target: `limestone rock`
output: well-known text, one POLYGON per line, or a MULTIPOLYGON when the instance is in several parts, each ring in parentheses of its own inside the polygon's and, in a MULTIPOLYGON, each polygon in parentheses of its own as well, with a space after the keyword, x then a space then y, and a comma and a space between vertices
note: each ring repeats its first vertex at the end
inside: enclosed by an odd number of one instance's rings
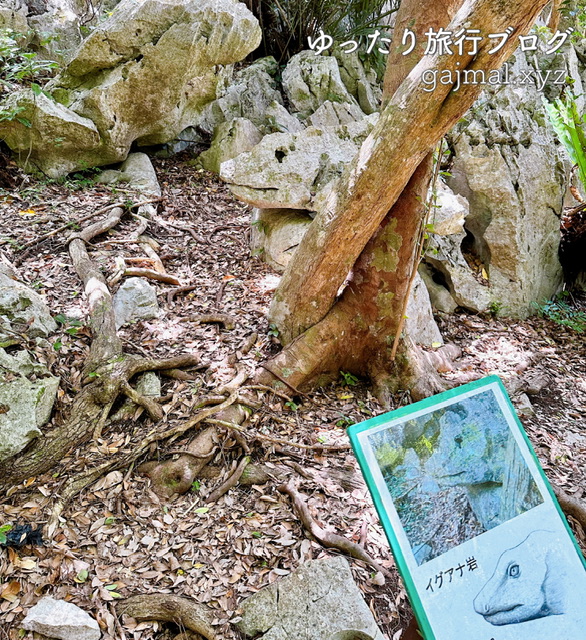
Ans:
POLYGON ((4 340, 14 336, 9 332, 4 332, 3 327, 16 331, 24 331, 31 337, 45 337, 56 330, 57 326, 50 313, 49 309, 39 294, 23 284, 10 277, 4 270, 0 270, 0 339, 4 340))
POLYGON ((443 344, 443 339, 433 316, 430 301, 430 296, 424 283, 420 275, 416 274, 413 286, 406 310, 405 333, 417 344, 428 346, 443 344))
POLYGON ((0 462, 22 451, 30 441, 41 434, 40 428, 49 420, 59 384, 59 378, 53 377, 45 367, 31 360, 29 354, 25 351, 18 352, 16 356, 7 355, 4 349, 0 349, 0 414, 0 462))
POLYGON ((47 98, 32 103, 28 91, 14 97, 15 105, 33 109, 30 120, 34 126, 27 127, 17 122, 0 123, 0 137, 5 138, 9 146, 19 151, 26 149, 31 163, 53 178, 76 169, 116 163, 125 159, 133 142, 140 146, 166 143, 176 137, 178 133, 197 120, 206 105, 215 99, 218 79, 217 65, 227 65, 242 59, 259 44, 261 35, 258 23, 243 3, 231 0, 122 0, 110 17, 89 35, 65 69, 47 87, 57 102, 53 103, 47 98), (37 111, 49 111, 48 102, 53 106, 51 128, 47 130, 47 117, 40 121, 37 111), (79 133, 76 139, 72 123, 76 116, 79 133))
POLYGON ((93 152, 98 153, 100 145, 100 134, 92 120, 82 116, 63 105, 48 98, 43 94, 36 96, 28 89, 9 97, 6 103, 6 109, 20 109, 19 117, 30 122, 31 126, 27 127, 17 120, 0 122, 0 135, 15 154, 25 170, 30 170, 35 167, 40 168, 53 178, 62 175, 81 167, 76 155, 78 151, 88 154, 93 152))
POLYGON ((339 177, 345 166, 352 160, 361 144, 374 127, 378 113, 364 118, 361 122, 355 122, 333 129, 321 129, 310 127, 296 134, 275 133, 267 136, 252 150, 222 164, 219 176, 229 184, 232 191, 239 198, 253 206, 264 209, 281 208, 316 210, 315 200, 326 185, 339 177))
POLYGON ((302 51, 291 58, 282 74, 282 84, 288 99, 294 110, 306 115, 313 114, 325 101, 338 102, 345 102, 357 105, 356 101, 348 91, 341 78, 338 63, 335 57, 317 55, 312 51, 302 51))
POLYGON ((283 105, 274 100, 267 108, 265 112, 265 123, 262 128, 264 134, 273 133, 297 133, 301 131, 305 128, 298 118, 288 112, 283 105))
POLYGON ((263 640, 330 640, 334 638, 359 638, 363 640, 383 640, 383 636, 352 577, 347 561, 340 556, 307 562, 290 575, 252 595, 242 604, 243 614, 242 619, 237 625, 245 635, 263 640))
POLYGON ((97 621, 84 611, 72 603, 54 599, 50 597, 44 597, 35 606, 30 609, 22 624, 24 629, 40 633, 51 638, 58 638, 62 640, 100 640, 101 634, 97 621))
POLYGON ((81 24, 81 17, 87 20, 87 3, 83 0, 46 0, 46 2, 34 3, 40 5, 37 10, 31 11, 30 6, 34 4, 29 1, 29 24, 36 34, 35 40, 36 48, 40 55, 59 62, 67 62, 84 39, 80 28, 81 24))
POLYGON ((375 70, 366 71, 357 53, 348 53, 336 47, 333 51, 333 55, 338 61, 340 76, 349 93, 355 98, 364 113, 369 114, 373 113, 379 110, 382 96, 382 91, 377 80, 375 70))
POLYGON ((251 65, 237 72, 232 79, 225 78, 225 86, 217 100, 207 106, 198 126, 211 134, 217 125, 223 122, 230 122, 236 118, 246 118, 259 127, 267 124, 267 111, 273 103, 282 104, 282 97, 277 88, 277 83, 274 76, 278 70, 278 66, 274 58, 268 57, 256 61, 251 65))
MULTIPOLYGON (((512 84, 487 88, 466 119, 452 134, 455 152, 450 186, 455 192, 464 196, 470 205, 470 212, 466 219, 466 230, 471 236, 470 250, 484 266, 489 282, 486 303, 498 302, 503 315, 523 317, 533 312, 533 303, 552 298, 562 283, 562 272, 558 257, 560 216, 565 188, 565 170, 560 150, 545 114, 540 91, 533 84, 518 86, 512 84)), ((531 68, 522 54, 517 53, 511 75, 531 68)), ((450 265, 446 263, 447 278, 453 278, 450 265)), ((476 305, 477 310, 485 310, 486 306, 476 305)), ((456 292, 452 291, 455 299, 459 302, 456 292)))
POLYGON ((463 232, 465 220, 469 213, 469 205, 467 200, 463 197, 454 193, 442 180, 438 180, 436 184, 436 197, 430 219, 433 229, 433 234, 446 235, 459 234, 463 232))
POLYGON ((251 247, 253 254, 257 255, 278 272, 283 272, 293 256, 307 229, 312 220, 308 213, 296 210, 280 209, 254 209, 252 217, 252 228, 251 247))
POLYGON ((452 296, 447 286, 434 280, 434 275, 426 264, 422 263, 419 267, 419 273, 428 291, 432 307, 438 311, 449 313, 453 313, 456 309, 458 305, 452 296))
POLYGON ((131 184, 133 189, 136 189, 147 196, 161 196, 161 189, 156 174, 150 159, 145 153, 131 153, 127 158, 120 168, 121 173, 127 180, 131 184))
POLYGON ((262 140, 262 135, 259 130, 251 121, 244 118, 235 118, 234 120, 220 124, 216 129, 211 146, 208 150, 199 155, 199 159, 203 167, 208 170, 219 173, 221 163, 236 157, 242 153, 252 150, 262 140))
POLYGON ((131 277, 124 281, 114 296, 113 301, 114 311, 117 329, 124 325, 134 321, 155 318, 159 315, 159 308, 155 289, 144 278, 131 277))
POLYGON ((482 280, 478 276, 468 264, 462 252, 461 247, 467 233, 463 233, 446 236, 431 234, 424 262, 437 273, 441 274, 443 281, 447 283, 450 295, 457 304, 476 313, 486 311, 493 300, 493 295, 488 283, 482 280))
POLYGON ((332 102, 328 100, 319 107, 307 120, 310 125, 318 128, 335 127, 352 122, 359 121, 365 116, 364 112, 356 105, 351 103, 342 103, 332 102))
POLYGON ((5 0, 0 7, 0 29, 9 29, 20 34, 25 34, 29 28, 27 18, 27 9, 26 5, 18 0, 5 0))

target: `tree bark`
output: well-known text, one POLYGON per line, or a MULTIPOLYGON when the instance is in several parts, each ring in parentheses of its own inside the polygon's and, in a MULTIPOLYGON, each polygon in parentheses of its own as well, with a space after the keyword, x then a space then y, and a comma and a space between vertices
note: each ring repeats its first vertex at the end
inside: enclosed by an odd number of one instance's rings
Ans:
MULTIPOLYGON (((455 33, 460 29, 478 29, 485 36, 476 55, 425 55, 403 81, 382 111, 379 121, 334 189, 330 191, 289 265, 274 296, 270 312, 271 321, 278 326, 282 341, 286 344, 323 319, 332 307, 338 293, 360 254, 407 184, 417 167, 442 137, 472 105, 483 87, 477 84, 465 84, 453 91, 460 73, 477 71, 486 73, 498 69, 514 50, 519 34, 527 31, 548 1, 542 0, 510 3, 493 0, 464 0, 447 30, 455 33), (486 36, 490 33, 504 33, 511 25, 516 31, 497 53, 487 53, 495 45, 486 36), (434 91, 428 92, 423 79, 434 73, 452 76, 451 81, 439 82, 434 91)), ((429 0, 420 7, 422 15, 434 15, 437 5, 429 0)))

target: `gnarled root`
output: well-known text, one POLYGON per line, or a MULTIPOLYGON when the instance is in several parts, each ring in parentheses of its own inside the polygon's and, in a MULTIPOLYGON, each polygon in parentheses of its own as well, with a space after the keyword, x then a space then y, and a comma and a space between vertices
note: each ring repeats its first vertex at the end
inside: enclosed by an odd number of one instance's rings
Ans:
POLYGON ((347 554, 366 563, 372 567, 377 571, 388 577, 390 575, 388 571, 382 567, 366 552, 362 546, 351 541, 344 537, 325 530, 313 519, 303 496, 296 489, 292 479, 287 484, 283 484, 278 487, 279 491, 287 494, 291 497, 294 507, 300 518, 303 525, 319 543, 326 547, 338 549, 347 554))
POLYGON ((199 634, 208 640, 217 640, 217 636, 211 624, 211 615, 207 608, 186 597, 181 597, 170 594, 147 594, 133 596, 121 602, 117 605, 118 614, 124 614, 132 617, 139 621, 156 621, 171 622, 182 628, 199 634))
POLYGON ((150 461, 141 465, 137 470, 151 478, 154 492, 160 497, 170 499, 173 495, 186 493, 190 488, 200 472, 213 457, 216 445, 216 430, 210 427, 201 432, 190 444, 187 449, 179 458, 159 463, 150 461))

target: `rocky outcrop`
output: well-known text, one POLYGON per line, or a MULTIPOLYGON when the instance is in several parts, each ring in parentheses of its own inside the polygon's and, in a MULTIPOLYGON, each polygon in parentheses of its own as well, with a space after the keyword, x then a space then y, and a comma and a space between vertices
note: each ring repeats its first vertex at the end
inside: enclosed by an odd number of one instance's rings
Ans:
POLYGON ((236 118, 246 118, 258 127, 264 127, 268 122, 267 110, 274 104, 282 105, 283 101, 275 76, 278 70, 278 65, 274 58, 267 57, 256 61, 251 65, 235 73, 233 77, 226 75, 218 86, 218 97, 207 106, 202 116, 197 123, 199 128, 210 134, 214 133, 217 126, 225 122, 230 122, 236 118))
MULTIPOLYGON (((470 212, 466 219, 466 238, 450 236, 450 240, 438 242, 437 254, 428 261, 444 275, 454 299, 460 304, 475 311, 484 311, 491 305, 502 314, 523 317, 533 312, 533 303, 552 298, 562 284, 562 270, 558 257, 560 217, 566 183, 562 154, 547 120, 542 102, 542 93, 533 83, 520 86, 510 85, 487 88, 483 97, 451 134, 454 153, 452 176, 448 181, 451 188, 470 203, 470 212), (466 252, 465 261, 460 250, 463 241, 466 252), (475 270, 466 267, 471 261, 478 266, 475 270), (479 285, 478 273, 487 281, 479 285)), ((531 68, 519 52, 511 75, 531 68)))
POLYGON ((282 77, 283 88, 293 110, 305 116, 312 114, 326 101, 342 103, 349 103, 358 106, 356 101, 347 89, 341 78, 338 62, 333 56, 316 56, 314 51, 302 51, 291 58, 284 71, 282 77))
POLYGON ((242 3, 232 0, 144 0, 123 0, 108 19, 90 34, 61 74, 46 87, 56 101, 25 91, 12 97, 8 107, 23 108, 22 115, 31 122, 30 128, 17 120, 0 122, 0 135, 12 149, 19 153, 21 160, 54 177, 82 168, 115 163, 125 159, 132 144, 149 145, 164 143, 176 137, 178 133, 197 120, 206 105, 216 98, 217 65, 228 65, 243 58, 259 44, 261 34, 257 21, 242 3))
POLYGON ((359 638, 363 640, 383 640, 383 636, 352 577, 347 561, 342 556, 306 562, 292 574, 265 588, 248 598, 242 605, 242 619, 236 624, 246 636, 267 640, 331 640, 335 638, 359 638))
POLYGON ((220 174, 237 197, 258 208, 282 208, 316 210, 316 199, 323 188, 339 177, 344 168, 352 159, 363 141, 374 127, 378 114, 373 114, 358 122, 354 122, 335 128, 321 128, 310 127, 296 134, 275 133, 267 136, 250 152, 222 164, 220 174))
POLYGON ((33 439, 42 434, 40 429, 50 418, 59 385, 59 378, 52 376, 46 367, 33 361, 26 351, 20 351, 13 357, 0 348, 0 462, 20 452, 33 439))
POLYGON ((340 77, 348 91, 355 99, 364 113, 369 114, 373 113, 379 110, 382 96, 382 92, 374 70, 366 70, 357 53, 349 53, 334 47, 333 54, 338 61, 340 77))

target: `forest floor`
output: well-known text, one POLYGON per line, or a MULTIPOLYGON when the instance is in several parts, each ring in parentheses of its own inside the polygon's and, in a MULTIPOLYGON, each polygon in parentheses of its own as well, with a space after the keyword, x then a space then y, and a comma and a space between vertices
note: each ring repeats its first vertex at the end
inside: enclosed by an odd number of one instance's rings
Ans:
MULTIPOLYGON (((290 501, 271 484, 232 489, 212 505, 204 500, 220 479, 195 482, 193 490, 166 505, 150 489, 150 481, 130 467, 126 473, 113 472, 77 496, 64 511, 54 536, 42 546, 0 550, 0 640, 33 637, 19 633, 21 619, 42 594, 72 601, 98 618, 106 640, 160 638, 161 623, 138 623, 115 616, 115 600, 139 593, 163 592, 190 596, 212 608, 221 639, 242 638, 232 625, 242 599, 291 572, 306 560, 333 554, 310 538, 295 515, 290 501)), ((164 198, 159 207, 159 222, 150 223, 146 233, 158 242, 158 252, 168 272, 197 289, 169 297, 172 286, 156 282, 161 316, 120 329, 126 352, 161 357, 193 352, 208 366, 191 382, 163 379, 165 423, 172 426, 188 419, 198 399, 234 377, 237 365, 246 366, 251 376, 259 365, 278 350, 278 341, 265 316, 279 276, 249 252, 249 211, 214 177, 176 158, 154 162, 164 198), (237 320, 233 330, 181 321, 186 315, 225 312, 237 320), (253 333, 258 335, 251 350, 242 354, 242 346, 253 333)), ((535 414, 521 418, 548 478, 577 498, 586 493, 586 343, 582 334, 539 317, 519 322, 461 313, 438 319, 444 338, 462 348, 461 370, 444 375, 449 378, 466 371, 479 377, 495 373, 506 379, 523 372, 548 372, 552 383, 532 398, 535 414)), ((26 346, 62 380, 52 420, 43 430, 62 422, 81 383, 81 365, 91 342, 81 285, 70 262, 63 231, 27 251, 22 248, 38 236, 132 194, 97 185, 84 176, 69 181, 40 183, 14 172, 14 187, 0 191, 0 251, 17 265, 23 280, 45 296, 53 315, 61 318, 60 330, 44 346, 29 342, 26 346)), ((307 497, 312 514, 325 528, 363 544, 369 553, 393 574, 384 585, 364 563, 349 558, 355 578, 387 639, 399 640, 412 614, 379 522, 351 451, 321 453, 288 447, 279 449, 260 439, 254 445, 252 459, 277 468, 287 464, 299 473, 300 489, 307 497)), ((267 392, 247 430, 307 444, 348 444, 345 427, 383 412, 365 382, 343 375, 338 383, 303 396, 287 407, 283 399, 267 392)), ((1 499, 0 523, 44 524, 67 477, 130 449, 153 425, 144 415, 135 422, 115 425, 98 439, 71 452, 51 473, 29 480, 27 488, 1 499)), ((110 277, 121 255, 135 266, 151 266, 132 234, 137 224, 129 215, 114 230, 90 243, 90 255, 110 277)), ((243 455, 239 443, 228 434, 216 458, 228 473, 243 455)), ((162 458, 186 446, 191 434, 167 448, 160 448, 151 455, 162 458)), ((407 394, 395 398, 395 408, 410 401, 407 394)), ((574 526, 581 545, 586 543, 583 530, 574 526)), ((585 299, 575 302, 586 309, 585 299)))

